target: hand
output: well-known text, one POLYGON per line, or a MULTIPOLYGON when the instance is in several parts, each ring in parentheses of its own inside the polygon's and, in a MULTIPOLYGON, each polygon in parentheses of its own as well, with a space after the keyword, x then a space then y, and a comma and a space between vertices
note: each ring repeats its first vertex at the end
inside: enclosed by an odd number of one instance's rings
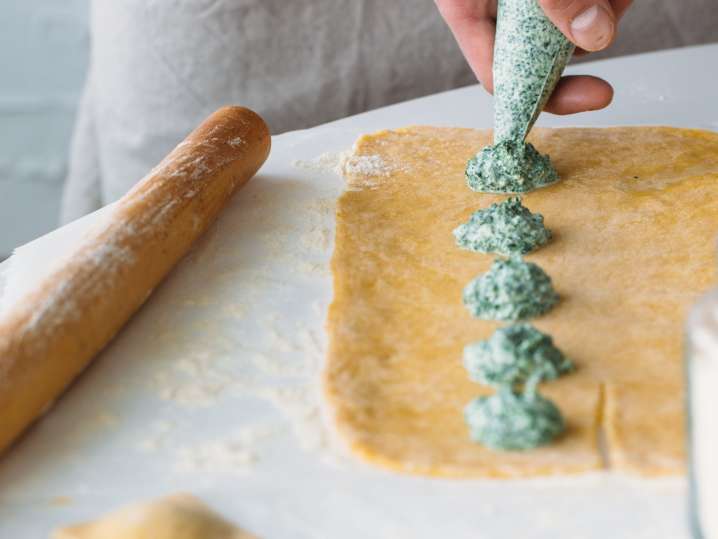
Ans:
MULTIPOLYGON (((480 82, 489 92, 493 94, 493 55, 497 4, 496 0, 435 0, 440 12, 452 31, 463 53, 480 82)), ((615 36, 618 21, 631 4, 633 0, 537 0, 550 20, 578 47, 577 54, 602 50, 611 44, 615 36)), ((590 76, 567 76, 560 80, 544 110, 557 114, 568 114, 605 108, 613 99, 613 87, 604 80, 590 76)))

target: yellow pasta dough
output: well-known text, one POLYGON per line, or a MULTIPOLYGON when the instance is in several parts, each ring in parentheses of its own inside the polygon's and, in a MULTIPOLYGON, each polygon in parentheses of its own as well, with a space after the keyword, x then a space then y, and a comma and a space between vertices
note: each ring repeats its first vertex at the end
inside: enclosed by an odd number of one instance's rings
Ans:
POLYGON ((93 521, 60 529, 53 534, 53 539, 258 539, 225 520, 196 498, 186 494, 176 494, 151 502, 134 504, 120 509, 93 521))
POLYGON ((562 299, 557 308, 535 321, 577 365, 577 371, 540 389, 561 408, 567 422, 567 433, 551 445, 526 452, 494 452, 470 441, 461 411, 471 398, 491 391, 470 381, 460 359, 465 344, 489 337, 498 324, 471 318, 461 302, 461 290, 469 280, 488 269, 494 257, 457 249, 451 231, 475 211, 505 197, 471 192, 464 183, 465 162, 491 140, 491 132, 449 128, 413 127, 362 136, 344 170, 350 186, 338 202, 335 252, 333 257, 334 299, 329 315, 330 350, 325 375, 325 389, 341 434, 358 455, 398 471, 456 477, 522 477, 583 472, 608 467, 648 475, 681 473, 684 464, 683 425, 682 330, 686 310, 715 280, 715 238, 718 233, 718 135, 711 132, 660 127, 535 130, 529 139, 541 152, 550 154, 562 181, 524 196, 524 203, 531 211, 542 213, 554 236, 550 243, 526 257, 547 271, 562 299), (598 447, 598 433, 603 426, 607 435, 607 459, 598 447))

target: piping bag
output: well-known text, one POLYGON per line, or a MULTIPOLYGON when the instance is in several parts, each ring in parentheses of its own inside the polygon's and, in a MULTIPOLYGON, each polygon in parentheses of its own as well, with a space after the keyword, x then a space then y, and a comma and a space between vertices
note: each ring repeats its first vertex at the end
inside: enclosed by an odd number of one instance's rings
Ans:
POLYGON ((493 67, 495 106, 494 129, 494 144, 507 140, 523 142, 549 98, 574 51, 575 47, 547 17, 536 0, 498 0, 497 25, 493 67))

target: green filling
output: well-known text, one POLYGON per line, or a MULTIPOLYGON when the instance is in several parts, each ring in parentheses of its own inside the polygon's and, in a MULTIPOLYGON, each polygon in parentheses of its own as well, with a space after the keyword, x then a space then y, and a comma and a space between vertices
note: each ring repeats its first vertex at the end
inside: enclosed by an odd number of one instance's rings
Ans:
POLYGON ((468 222, 457 227, 453 232, 458 246, 474 252, 493 253, 508 255, 515 253, 525 254, 546 243, 551 237, 551 232, 544 226, 542 214, 533 214, 523 205, 519 197, 512 197, 500 203, 494 203, 490 207, 473 213, 468 222))
MULTIPOLYGON (((494 193, 524 193, 556 182, 559 177, 548 156, 542 155, 524 140, 546 103, 574 49, 573 45, 545 15, 537 0, 499 0, 493 70, 495 95, 494 145, 485 148, 469 161, 466 170, 467 185, 475 191, 494 193)), ((473 380, 500 387, 496 395, 476 399, 466 407, 465 416, 473 440, 497 450, 525 450, 548 443, 564 431, 564 420, 555 405, 535 392, 537 384, 543 380, 553 379, 572 370, 574 366, 553 343, 551 338, 526 323, 498 329, 490 339, 467 346, 464 353, 465 366, 473 380), (523 394, 516 393, 517 386, 523 386, 523 394)), ((519 320, 541 315, 551 309, 559 300, 550 279, 537 265, 522 261, 518 255, 505 260, 496 260, 490 271, 471 282, 464 290, 464 302, 473 315, 484 319, 519 320)), ((547 242, 551 236, 540 215, 533 215, 515 198, 473 214, 469 221, 454 230, 458 246, 471 251, 512 255, 525 254, 547 242)))
POLYGON ((564 420, 558 408, 550 401, 535 393, 517 394, 507 388, 504 388, 493 396, 475 398, 465 409, 465 419, 469 427, 471 439, 492 449, 501 450, 525 450, 547 444, 563 432, 565 428, 564 420))
POLYGON ((575 47, 546 16, 536 0, 500 0, 498 4, 497 28, 493 70, 495 92, 494 145, 485 148, 468 163, 466 171, 467 184, 475 191, 495 193, 524 193, 556 182, 559 177, 548 156, 543 156, 530 144, 525 143, 525 138, 551 95, 575 47))
POLYGON ((465 287, 462 300, 472 315, 478 318, 490 320, 515 321, 539 316, 550 310, 558 301, 558 296, 554 290, 549 276, 538 265, 522 260, 518 255, 507 259, 496 259, 490 270, 472 281, 465 287))
POLYGON ((472 380, 477 382, 495 386, 524 384, 531 379, 535 382, 555 379, 564 374, 571 372, 574 368, 572 362, 555 346, 551 337, 541 332, 529 324, 519 324, 497 329, 490 339, 470 344, 464 350, 464 364, 472 380))
POLYGON ((575 48, 562 32, 547 18, 537 0, 499 0, 493 70, 495 103, 494 138, 495 142, 506 140, 523 141, 546 104, 575 48))
POLYGON ((473 158, 468 162, 466 173, 467 184, 473 191, 492 193, 524 193, 554 183, 558 180, 558 174, 552 165, 548 156, 541 155, 532 144, 511 140, 504 140, 492 146, 485 147, 473 158))

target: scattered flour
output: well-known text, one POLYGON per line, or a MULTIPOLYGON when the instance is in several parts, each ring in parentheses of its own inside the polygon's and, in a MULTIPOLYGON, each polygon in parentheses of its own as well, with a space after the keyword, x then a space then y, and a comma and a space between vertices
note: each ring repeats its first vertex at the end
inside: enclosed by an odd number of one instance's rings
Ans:
POLYGON ((349 174, 355 175, 376 176, 388 176, 393 168, 387 165, 381 156, 377 155, 354 155, 347 159, 344 164, 344 171, 349 174))
POLYGON ((347 181, 347 189, 352 191, 357 190, 374 189, 381 185, 383 179, 387 177, 393 172, 400 170, 405 170, 405 168, 392 163, 387 163, 380 155, 353 155, 344 162, 344 175, 347 181))
MULTIPOLYGON (((323 414, 320 375, 326 349, 323 335, 312 328, 299 326, 287 331, 276 317, 270 317, 258 323, 257 338, 263 343, 255 349, 238 346, 231 355, 225 356, 215 350, 185 350, 185 355, 176 359, 168 368, 157 373, 149 383, 157 397, 183 407, 214 407, 226 398, 251 397, 270 404, 280 414, 281 422, 288 426, 303 450, 330 453, 334 442, 323 414)), ((150 435, 136 448, 143 452, 174 451, 175 466, 177 470, 238 473, 243 472, 261 460, 262 444, 265 439, 286 432, 286 427, 279 429, 253 427, 195 445, 184 445, 175 450, 172 440, 177 431, 182 431, 172 422, 160 422, 152 426, 150 435)), ((326 306, 316 302, 308 306, 313 316, 322 315, 326 306)), ((336 460, 336 456, 329 456, 329 460, 336 460)))
POLYGON ((229 141, 229 145, 236 148, 241 146, 247 144, 246 140, 245 140, 241 137, 235 137, 229 141))
POLYGON ((379 179, 389 176, 393 171, 405 169, 394 164, 387 163, 380 155, 356 155, 354 151, 346 151, 339 153, 325 153, 310 161, 298 160, 294 161, 293 165, 298 168, 326 172, 330 172, 347 180, 347 188, 351 190, 374 189, 380 184, 379 179))
POLYGON ((178 453, 177 469, 181 471, 190 472, 198 471, 214 473, 225 473, 230 472, 239 473, 251 468, 257 460, 256 453, 240 444, 229 440, 219 440, 205 443, 199 446, 191 448, 181 448, 178 453))
POLYGON ((255 393, 273 404, 284 416, 291 425, 294 433, 301 448, 307 451, 327 451, 331 444, 331 438, 328 429, 323 420, 320 397, 317 391, 304 387, 281 388, 277 387, 266 387, 255 393))
POLYGON ((311 160, 296 160, 292 162, 293 166, 300 169, 311 170, 323 172, 329 172, 341 177, 344 171, 344 164, 351 154, 350 150, 336 153, 328 152, 322 154, 316 158, 311 160))
POLYGON ((260 459, 261 448, 265 441, 278 434, 277 426, 259 424, 247 426, 216 439, 203 440, 197 443, 183 444, 176 441, 177 433, 184 429, 174 422, 160 421, 150 427, 151 434, 136 446, 136 450, 145 453, 170 455, 175 470, 188 473, 201 472, 216 474, 239 474, 249 472, 260 459))
POLYGON ((258 448, 262 441, 275 434, 275 430, 264 426, 248 426, 236 433, 216 440, 205 441, 196 445, 181 447, 175 450, 176 464, 176 469, 185 472, 205 472, 218 474, 235 473, 243 473, 249 471, 259 460, 258 448))
MULTIPOLYGON (((336 200, 343 185, 329 182, 324 188, 307 190, 307 185, 290 180, 265 187, 259 185, 248 197, 248 203, 234 212, 234 207, 188 256, 185 264, 192 267, 191 277, 167 297, 175 308, 152 320, 154 340, 146 345, 146 356, 155 358, 157 366, 147 384, 153 397, 172 404, 173 415, 213 413, 211 408, 244 407, 251 402, 269 416, 253 417, 250 422, 268 421, 272 426, 246 426, 245 430, 224 432, 210 429, 204 441, 186 435, 192 420, 161 422, 150 428, 136 450, 170 456, 172 469, 188 472, 246 473, 261 462, 273 439, 292 433, 298 447, 317 454, 323 459, 336 463, 342 454, 323 409, 321 372, 326 352, 325 336, 322 327, 328 300, 327 292, 336 200), (227 249, 227 239, 239 231, 246 232, 251 241, 243 240, 241 249, 227 249), (317 293, 317 297, 298 292, 305 284, 317 293), (288 317, 285 308, 295 313, 288 317)), ((341 175, 346 165, 356 173, 389 174, 381 159, 348 159, 348 153, 325 154, 311 161, 297 161, 293 165, 306 170, 322 170, 341 175)))
POLYGON ((227 390, 231 388, 236 389, 241 385, 234 375, 222 369, 217 363, 215 350, 199 350, 191 349, 183 355, 177 358, 170 369, 159 370, 150 381, 150 386, 161 399, 192 407, 206 407, 214 405, 219 397, 227 390))

